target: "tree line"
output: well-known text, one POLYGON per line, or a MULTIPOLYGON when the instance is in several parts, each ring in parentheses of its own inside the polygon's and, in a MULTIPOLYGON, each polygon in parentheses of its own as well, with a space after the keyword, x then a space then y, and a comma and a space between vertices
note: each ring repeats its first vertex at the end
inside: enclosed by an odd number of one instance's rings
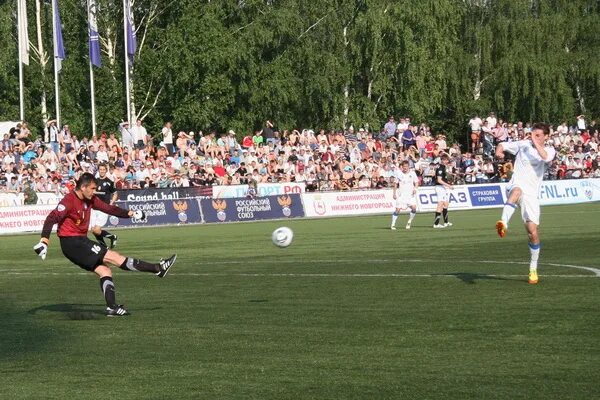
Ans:
MULTIPOLYGON (((600 1, 590 0, 134 0, 133 5, 138 41, 132 83, 135 114, 144 119, 149 131, 157 131, 165 121, 172 120, 177 129, 193 130, 230 129, 245 133, 270 118, 281 128, 336 128, 352 125, 379 129, 390 114, 428 122, 435 130, 463 138, 471 114, 492 111, 509 120, 561 122, 580 114, 597 114, 600 107, 600 26, 599 21, 600 1)), ((59 0, 67 58, 63 61, 60 79, 62 120, 81 136, 91 133, 86 0, 59 0)), ((122 2, 117 0, 97 0, 102 67, 95 69, 97 130, 113 131, 126 114, 124 72, 122 2)), ((25 68, 26 118, 32 127, 42 127, 45 119, 53 117, 52 10, 47 0, 27 1, 29 35, 32 48, 30 65, 25 68)), ((16 0, 10 0, 0 5, 0 120, 15 120, 19 116, 18 86, 16 0)))

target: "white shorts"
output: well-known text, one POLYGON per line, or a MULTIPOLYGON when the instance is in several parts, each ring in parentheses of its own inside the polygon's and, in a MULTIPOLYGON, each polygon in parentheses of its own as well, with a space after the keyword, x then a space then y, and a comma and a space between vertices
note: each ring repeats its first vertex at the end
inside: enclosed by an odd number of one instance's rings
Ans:
POLYGON ((435 188, 436 193, 438 202, 443 201, 448 202, 449 198, 448 194, 448 190, 442 185, 436 185, 435 188))
POLYGON ((395 201, 395 208, 397 209, 401 209, 416 208, 417 202, 416 197, 411 195, 399 196, 395 201))
POLYGON ((529 194, 525 194, 522 187, 518 185, 511 185, 506 188, 507 199, 508 198, 512 189, 518 187, 523 191, 520 198, 518 204, 521 210, 522 219, 524 223, 529 222, 539 225, 540 219, 540 206, 539 201, 536 195, 529 194))
POLYGON ((89 226, 91 230, 94 226, 97 226, 102 227, 107 224, 108 219, 109 215, 101 211, 94 209, 91 210, 90 219, 90 224, 89 226))

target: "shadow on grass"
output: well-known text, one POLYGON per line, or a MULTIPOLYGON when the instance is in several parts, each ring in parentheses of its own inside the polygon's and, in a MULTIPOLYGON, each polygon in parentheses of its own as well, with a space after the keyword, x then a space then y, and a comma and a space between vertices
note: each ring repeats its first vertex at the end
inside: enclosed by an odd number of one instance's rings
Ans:
POLYGON ((28 314, 34 315, 41 311, 44 311, 60 313, 64 315, 69 319, 74 320, 85 320, 102 319, 105 317, 103 308, 96 304, 76 304, 63 303, 59 304, 46 305, 34 308, 28 311, 28 314))
POLYGON ((432 274, 435 275, 454 276, 464 282, 468 284, 475 284, 477 280, 494 280, 509 281, 513 281, 517 282, 519 281, 523 281, 523 279, 517 278, 501 277, 492 275, 484 274, 474 273, 454 272, 456 273, 432 274))
MULTIPOLYGON (((97 304, 79 304, 61 303, 57 304, 46 305, 34 308, 28 311, 28 314, 35 315, 39 312, 52 312, 62 314, 70 320, 89 320, 106 319, 104 307, 97 304)), ((153 311, 159 310, 163 307, 153 307, 149 308, 137 309, 132 312, 132 315, 136 310, 153 311)))
MULTIPOLYGON (((0 330, 0 359, 15 359, 30 353, 38 353, 43 352, 48 348, 52 348, 54 343, 65 337, 61 330, 50 326, 42 321, 40 321, 28 313, 16 308, 9 302, 4 301, 0 299, 0 321, 2 321, 2 327, 0 330)), ((15 369, 10 372, 18 372, 15 369)))

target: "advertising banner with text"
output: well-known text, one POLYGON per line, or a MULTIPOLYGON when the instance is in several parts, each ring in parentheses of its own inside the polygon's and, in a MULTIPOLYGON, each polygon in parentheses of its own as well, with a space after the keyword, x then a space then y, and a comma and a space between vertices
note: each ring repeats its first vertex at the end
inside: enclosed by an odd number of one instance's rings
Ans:
POLYGON ((204 221, 202 222, 229 222, 287 218, 304 217, 304 212, 301 199, 299 194, 292 194, 276 196, 258 197, 252 199, 244 198, 204 199, 200 200, 204 221))
POLYGON ((306 193, 302 195, 306 216, 311 217, 326 217, 348 215, 356 215, 379 214, 393 211, 394 207, 394 202, 391 189, 385 190, 354 191, 350 192, 330 192, 306 193))
MULTIPOLYGON (((329 192, 307 193, 302 195, 306 216, 313 217, 323 217, 390 213, 394 211, 394 201, 391 189, 378 190, 343 192, 329 192)), ((579 180, 544 181, 540 190, 539 197, 541 205, 553 205, 600 201, 600 179, 583 179, 579 180)), ((487 184, 456 186, 449 192, 449 209, 465 209, 502 207, 506 200, 506 183, 487 184)), ((427 212, 435 210, 438 201, 434 186, 419 187, 417 195, 418 210, 427 212)))
POLYGON ((117 190, 119 201, 143 201, 166 200, 176 200, 190 198, 210 198, 213 194, 213 186, 200 186, 196 187, 164 188, 129 189, 117 190))
POLYGON ((0 233, 5 234, 27 232, 41 232, 45 219, 50 212, 57 207, 55 205, 32 205, 28 206, 24 206, 5 208, 0 208, 0 233))
POLYGON ((146 218, 141 220, 133 218, 121 219, 110 215, 107 225, 109 227, 153 226, 156 225, 182 225, 190 223, 201 223, 201 218, 198 200, 194 199, 180 199, 178 200, 148 201, 142 201, 116 202, 117 206, 135 211, 140 209, 145 213, 146 218))
POLYGON ((580 179, 577 180, 544 181, 540 189, 539 197, 541 205, 569 204, 596 201, 600 201, 600 179, 580 179))
MULTIPOLYGON (((262 183, 258 184, 258 194, 260 197, 291 194, 300 194, 305 192, 305 183, 301 182, 297 183, 293 182, 287 183, 262 183)), ((213 191, 212 196, 215 198, 241 198, 246 196, 248 191, 248 185, 230 185, 228 186, 213 186, 213 191)))

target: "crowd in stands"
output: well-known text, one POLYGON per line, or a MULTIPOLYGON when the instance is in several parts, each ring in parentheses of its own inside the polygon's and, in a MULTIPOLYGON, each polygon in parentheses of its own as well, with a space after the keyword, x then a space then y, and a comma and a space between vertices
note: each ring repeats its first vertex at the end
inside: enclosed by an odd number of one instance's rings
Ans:
MULTIPOLYGON (((344 130, 280 129, 267 120, 263 128, 243 137, 235 132, 180 132, 175 135, 170 122, 152 137, 138 120, 132 128, 125 122, 112 132, 103 132, 96 136, 74 135, 66 124, 60 130, 54 121, 49 121, 42 136, 33 137, 27 123, 23 122, 6 132, 0 132, 3 137, 0 148, 0 191, 24 192, 26 202, 35 203, 35 192, 64 193, 71 190, 77 177, 84 172, 95 173, 99 164, 104 163, 109 166, 109 175, 119 189, 179 187, 210 185, 229 185, 272 182, 305 182, 307 191, 366 189, 387 187, 400 161, 407 160, 417 173, 423 185, 432 184, 435 167, 441 155, 448 154, 451 159, 451 172, 455 183, 477 183, 509 181, 513 167, 510 160, 500 163, 494 158, 494 147, 498 142, 525 139, 532 126, 528 123, 506 123, 491 113, 486 117, 473 116, 466 128, 471 134, 466 150, 457 142, 449 142, 443 133, 433 131, 426 123, 413 123, 409 118, 389 119, 380 131, 375 132, 351 126, 344 130)), ((572 126, 564 122, 552 128, 548 143, 556 147, 558 155, 548 170, 546 179, 560 179, 600 177, 599 133, 595 121, 586 124, 584 116, 578 116, 572 126)))

